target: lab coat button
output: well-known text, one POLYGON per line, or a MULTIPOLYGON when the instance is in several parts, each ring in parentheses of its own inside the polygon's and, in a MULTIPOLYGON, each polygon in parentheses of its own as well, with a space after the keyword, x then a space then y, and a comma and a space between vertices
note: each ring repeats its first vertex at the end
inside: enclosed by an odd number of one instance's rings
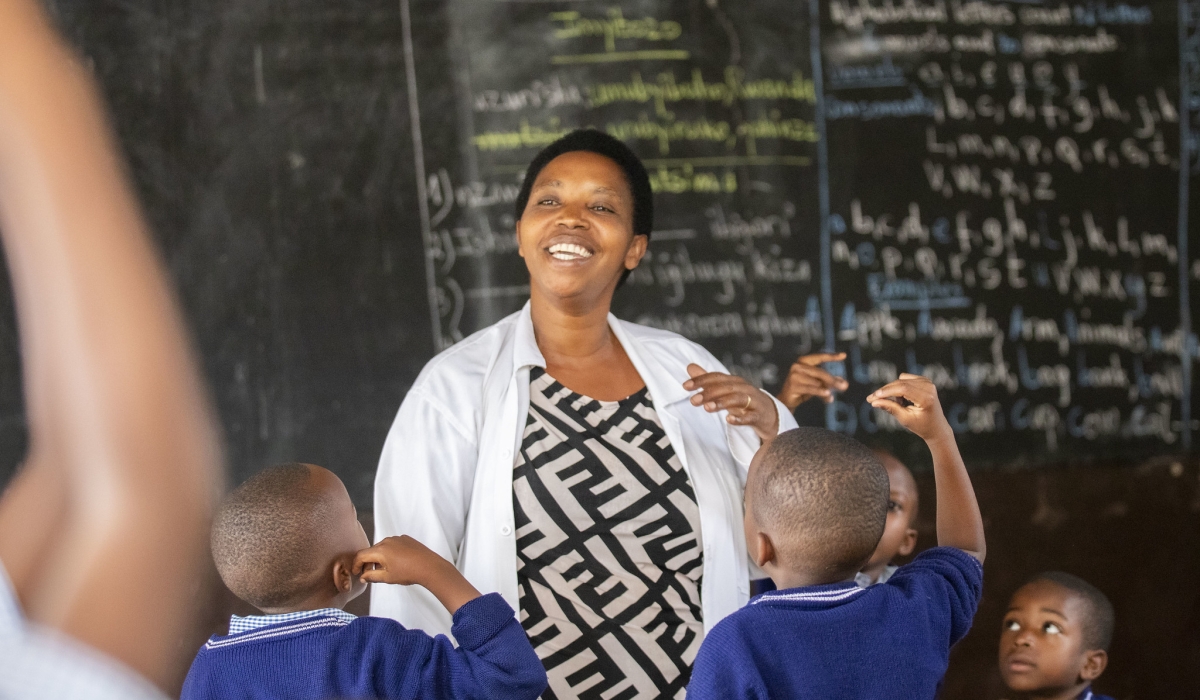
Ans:
POLYGON ((512 528, 508 525, 504 525, 501 529, 501 534, 506 537, 512 534, 512 528))

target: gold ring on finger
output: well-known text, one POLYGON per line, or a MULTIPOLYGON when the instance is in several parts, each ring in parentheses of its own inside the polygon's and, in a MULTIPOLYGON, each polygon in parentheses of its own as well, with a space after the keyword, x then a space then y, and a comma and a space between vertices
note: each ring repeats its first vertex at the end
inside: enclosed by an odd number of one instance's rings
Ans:
POLYGON ((752 397, 749 395, 746 396, 747 400, 745 407, 744 405, 743 411, 749 410, 751 406, 752 402, 752 397))

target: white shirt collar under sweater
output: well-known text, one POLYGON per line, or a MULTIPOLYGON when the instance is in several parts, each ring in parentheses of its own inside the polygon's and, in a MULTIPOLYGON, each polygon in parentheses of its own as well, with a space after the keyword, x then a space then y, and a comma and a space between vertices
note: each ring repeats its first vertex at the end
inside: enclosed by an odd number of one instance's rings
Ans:
POLYGON ((321 609, 268 615, 253 615, 245 616, 231 615, 228 632, 229 636, 255 630, 266 626, 321 617, 330 617, 348 623, 354 620, 356 616, 337 608, 325 608, 321 609))
MULTIPOLYGON (((428 363, 402 402, 383 449, 375 484, 376 539, 406 533, 452 561, 480 591, 499 591, 514 610, 519 608, 513 507, 512 472, 528 412, 529 367, 546 365, 535 339, 529 306, 476 333, 436 356, 428 363)), ((681 384, 689 378, 686 367, 693 362, 711 371, 728 371, 707 349, 676 334, 621 321, 609 314, 609 325, 647 386, 663 428, 692 483, 700 513, 704 558, 702 594, 705 629, 745 604, 749 595, 749 565, 742 528, 742 492, 748 463, 761 443, 751 428, 727 425, 724 412, 713 414, 691 405, 681 384)), ((450 634, 451 618, 433 596, 419 587, 377 586, 372 589, 371 612, 429 632, 450 634)), ((792 414, 776 400, 781 432, 797 426, 792 414)))

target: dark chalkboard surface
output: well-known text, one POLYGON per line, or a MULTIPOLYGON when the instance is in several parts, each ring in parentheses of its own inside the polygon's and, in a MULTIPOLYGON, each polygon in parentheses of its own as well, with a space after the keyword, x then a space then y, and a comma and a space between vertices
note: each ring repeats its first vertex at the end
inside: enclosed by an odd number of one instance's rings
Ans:
POLYGON ((413 14, 417 163, 435 337, 443 347, 517 309, 527 296, 523 267, 513 251, 511 205, 524 165, 536 150, 570 128, 593 125, 626 140, 645 159, 655 180, 657 224, 649 255, 616 300, 617 315, 683 333, 710 347, 728 366, 774 390, 796 355, 824 348, 846 351, 852 388, 821 415, 808 406, 805 417, 920 459, 920 447, 863 397, 902 371, 933 377, 970 464, 1025 464, 1189 449, 1194 423, 1190 411, 1191 367, 1196 351, 1187 302, 1195 278, 1187 254, 1189 173, 1197 164, 1189 127, 1198 104, 1179 99, 1195 60, 1195 46, 1179 51, 1186 27, 1179 4, 924 2, 734 3, 720 2, 451 2, 440 15, 413 14), (440 29, 444 43, 425 45, 440 29))
MULTIPOLYGON (((1060 568, 1084 575, 1112 595, 1119 616, 1112 665, 1097 688, 1119 697, 1174 698, 1197 686, 1200 496, 1191 405, 1195 354, 1191 301, 1200 269, 1194 256, 1200 124, 1200 1, 823 0, 819 2, 444 0, 175 0, 44 0, 103 87, 132 173, 188 315, 225 428, 233 481, 283 459, 317 462, 340 473, 365 516, 381 444, 404 393, 432 354, 521 306, 528 282, 513 246, 512 205, 524 166, 542 144, 564 130, 589 125, 619 134, 646 160, 655 179, 658 220, 649 256, 615 299, 618 316, 679 331, 705 345, 730 367, 774 391, 796 354, 829 348, 847 351, 852 389, 833 406, 805 405, 798 416, 892 448, 919 471, 925 456, 918 442, 863 405, 865 393, 904 370, 934 377, 972 469, 990 537, 983 607, 972 635, 956 650, 946 697, 997 698, 994 634, 1011 588, 1039 569, 1060 568)), ((15 328, 6 293, 0 305, 0 484, 10 475, 26 449, 15 328)), ((920 548, 933 545, 932 508, 922 508, 920 548)), ((933 501, 929 474, 917 474, 927 503, 933 501)))
MULTIPOLYGON (((970 465, 1032 464, 1186 451, 1196 426, 1190 408, 1195 341, 1189 299, 1198 274, 1188 251, 1200 101, 1195 5, 1160 1, 1055 3, 924 0, 797 3, 403 0, 398 3, 230 0, 202 4, 55 0, 48 5, 104 86, 138 186, 184 299, 227 430, 235 479, 283 458, 319 461, 346 475, 358 503, 367 504, 378 448, 403 393, 432 354, 520 307, 528 292, 524 268, 514 251, 512 203, 525 165, 538 148, 572 127, 593 126, 619 135, 647 161, 656 191, 657 224, 649 255, 615 300, 618 316, 680 332, 708 346, 729 367, 774 391, 798 353, 844 349, 852 388, 832 406, 805 405, 799 416, 886 446, 920 464, 921 447, 862 399, 872 388, 907 370, 935 378, 970 465)), ((10 309, 0 320, 5 353, 0 375, 0 452, 8 471, 24 450, 16 348, 10 309)))

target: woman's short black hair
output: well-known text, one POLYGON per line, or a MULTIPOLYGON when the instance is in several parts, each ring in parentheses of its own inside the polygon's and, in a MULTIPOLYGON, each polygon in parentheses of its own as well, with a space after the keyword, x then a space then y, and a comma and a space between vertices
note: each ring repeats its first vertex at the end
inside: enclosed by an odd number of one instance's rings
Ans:
POLYGON ((515 219, 520 220, 527 205, 533 185, 542 169, 555 158, 569 152, 584 151, 599 154, 615 162, 623 172, 633 197, 633 231, 635 235, 650 236, 653 226, 653 197, 648 173, 640 160, 629 147, 619 140, 603 132, 593 129, 581 129, 573 131, 547 146, 534 157, 527 169, 523 183, 515 203, 515 219))

